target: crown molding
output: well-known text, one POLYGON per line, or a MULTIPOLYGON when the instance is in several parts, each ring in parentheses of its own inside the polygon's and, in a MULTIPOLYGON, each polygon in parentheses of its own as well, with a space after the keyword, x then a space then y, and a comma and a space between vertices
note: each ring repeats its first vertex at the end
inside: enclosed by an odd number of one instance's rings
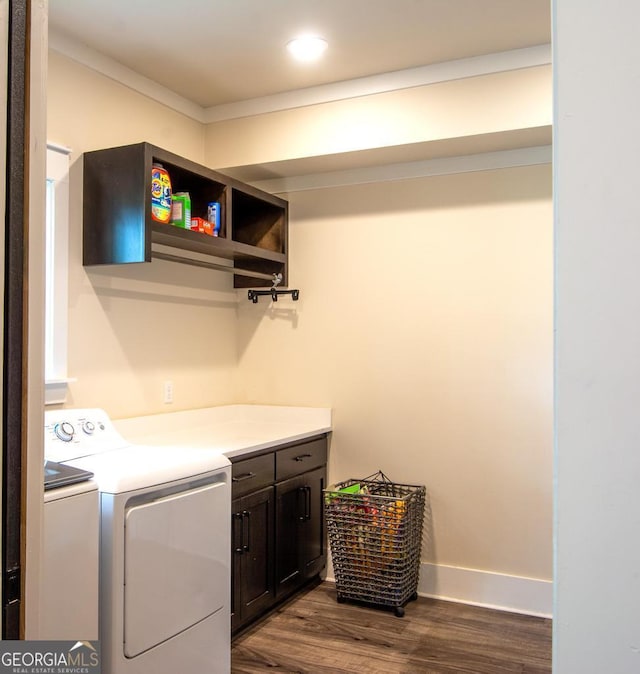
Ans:
POLYGON ((50 28, 49 47, 53 50, 201 123, 206 124, 257 115, 417 87, 442 82, 551 64, 551 46, 547 44, 418 67, 262 97, 204 108, 93 49, 50 28))
POLYGON ((306 88, 258 98, 205 108, 205 118, 207 123, 217 122, 337 101, 412 88, 448 81, 551 64, 551 44, 545 44, 536 46, 428 65, 330 84, 306 88))
POLYGON ((119 83, 201 123, 206 123, 205 109, 152 80, 136 72, 86 45, 71 39, 50 28, 49 37, 49 48, 119 83))
POLYGON ((278 194, 317 189, 322 189, 361 184, 393 181, 488 170, 492 170, 552 163, 552 145, 538 146, 474 154, 383 165, 256 181, 250 184, 267 192, 278 194))

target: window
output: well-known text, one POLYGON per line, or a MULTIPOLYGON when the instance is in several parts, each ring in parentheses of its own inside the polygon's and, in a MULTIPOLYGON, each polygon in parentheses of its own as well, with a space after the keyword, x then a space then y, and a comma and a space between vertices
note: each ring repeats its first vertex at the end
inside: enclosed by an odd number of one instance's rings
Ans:
POLYGON ((68 307, 68 258, 69 168, 69 150, 49 144, 47 148, 46 207, 46 278, 45 305, 45 404, 65 403, 68 380, 67 375, 67 329, 68 307))

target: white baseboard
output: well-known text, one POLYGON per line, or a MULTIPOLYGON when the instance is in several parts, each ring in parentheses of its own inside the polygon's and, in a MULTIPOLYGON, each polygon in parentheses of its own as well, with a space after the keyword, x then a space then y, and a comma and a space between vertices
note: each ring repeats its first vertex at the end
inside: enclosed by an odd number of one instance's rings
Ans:
POLYGON ((552 581, 542 580, 471 569, 426 563, 421 563, 418 592, 420 595, 536 616, 552 617, 553 589, 552 581))
MULTIPOLYGON (((553 581, 542 580, 458 567, 421 563, 418 595, 523 614, 552 618, 553 594, 553 581)), ((327 580, 335 582, 331 565, 327 566, 327 580)))

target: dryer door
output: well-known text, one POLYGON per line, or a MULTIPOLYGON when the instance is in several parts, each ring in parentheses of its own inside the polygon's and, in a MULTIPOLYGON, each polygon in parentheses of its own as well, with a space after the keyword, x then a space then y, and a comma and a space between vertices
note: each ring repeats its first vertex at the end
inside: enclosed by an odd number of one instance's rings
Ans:
POLYGON ((132 658, 183 631, 220 609, 229 599, 229 535, 230 509, 228 485, 226 481, 178 493, 128 508, 125 512, 125 526, 124 651, 126 657, 132 658))

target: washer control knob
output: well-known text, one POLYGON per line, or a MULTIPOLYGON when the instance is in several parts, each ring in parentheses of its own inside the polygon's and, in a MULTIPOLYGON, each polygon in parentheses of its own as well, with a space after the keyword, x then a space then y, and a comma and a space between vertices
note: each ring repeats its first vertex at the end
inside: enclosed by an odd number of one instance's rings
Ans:
POLYGON ((75 430, 72 424, 68 422, 63 422, 56 425, 54 429, 56 435, 61 441, 68 442, 72 440, 75 432, 75 430))
POLYGON ((82 423, 82 429, 87 435, 91 435, 93 434, 95 430, 95 426, 93 422, 87 420, 82 423))

